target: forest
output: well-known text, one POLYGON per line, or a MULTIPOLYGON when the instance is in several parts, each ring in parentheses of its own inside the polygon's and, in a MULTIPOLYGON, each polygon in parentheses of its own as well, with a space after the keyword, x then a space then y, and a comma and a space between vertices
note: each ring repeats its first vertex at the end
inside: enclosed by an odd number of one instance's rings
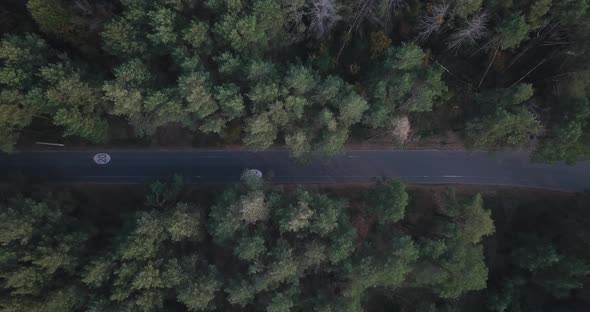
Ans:
POLYGON ((533 160, 546 162, 565 161, 571 163, 590 156, 588 86, 589 0, 160 0, 3 0, 0 7, 0 149, 9 152, 19 146, 30 147, 35 141, 60 142, 70 146, 177 147, 242 146, 256 150, 286 146, 294 158, 306 158, 312 155, 337 155, 347 144, 369 144, 385 148, 443 148, 453 140, 461 148, 490 150, 513 149, 530 151, 533 160))
POLYGON ((590 194, 535 193, 500 191, 482 193, 471 190, 406 186, 396 181, 378 180, 367 188, 335 188, 278 186, 258 178, 250 178, 237 185, 210 187, 185 185, 182 176, 174 175, 146 186, 56 187, 17 178, 0 186, 0 309, 7 312, 64 311, 395 311, 419 312, 486 311, 492 312, 545 311, 585 311, 590 301, 588 286, 590 271, 589 237, 590 217, 588 210, 590 194))

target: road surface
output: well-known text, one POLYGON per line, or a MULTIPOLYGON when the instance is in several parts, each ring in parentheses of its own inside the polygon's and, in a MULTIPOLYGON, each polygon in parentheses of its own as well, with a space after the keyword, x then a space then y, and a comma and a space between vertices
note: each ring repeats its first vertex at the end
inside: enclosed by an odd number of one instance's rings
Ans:
POLYGON ((424 183, 428 184, 451 183, 520 186, 567 191, 582 191, 590 188, 590 162, 582 162, 572 166, 561 164, 553 165, 531 164, 526 153, 499 153, 448 151, 348 151, 343 155, 330 159, 314 161, 306 165, 298 165, 290 160, 286 151, 251 152, 247 151, 199 151, 113 150, 104 152, 110 155, 109 164, 97 165, 95 156, 98 152, 59 151, 53 152, 22 152, 9 155, 0 154, 0 177, 19 172, 26 175, 45 177, 51 182, 64 183, 78 182, 95 183, 145 183, 160 177, 176 173, 182 174, 195 183, 229 183, 238 181, 244 169, 255 168, 273 176, 274 183, 348 183, 369 182, 375 177, 386 177, 400 179, 409 183, 424 183))

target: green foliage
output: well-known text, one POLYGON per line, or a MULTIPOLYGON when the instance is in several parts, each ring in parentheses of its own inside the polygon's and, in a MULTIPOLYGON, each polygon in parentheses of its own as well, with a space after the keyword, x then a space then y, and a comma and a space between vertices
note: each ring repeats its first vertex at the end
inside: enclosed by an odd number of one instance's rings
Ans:
POLYGON ((170 45, 175 43, 178 39, 178 33, 176 30, 176 12, 168 8, 156 8, 156 9, 147 13, 148 23, 151 27, 152 31, 151 33, 147 34, 147 38, 152 41, 156 45, 170 45))
POLYGON ((538 28, 543 26, 545 16, 546 16, 550 9, 552 5, 553 0, 538 0, 533 3, 527 16, 527 21, 531 26, 531 28, 538 28))
MULTIPOLYGON (((354 133, 354 141, 380 135, 359 125, 383 129, 402 116, 410 118, 416 139, 466 127, 461 134, 470 148, 522 147, 541 134, 535 160, 572 162, 590 157, 588 136, 590 112, 585 72, 588 66, 587 28, 588 0, 466 1, 415 3, 410 1, 214 0, 203 1, 151 0, 93 1, 31 0, 26 4, 33 20, 52 40, 48 43, 35 34, 7 35, 0 41, 0 149, 10 152, 23 132, 27 143, 41 134, 79 137, 91 143, 109 143, 111 128, 146 138, 180 126, 200 144, 212 135, 236 142, 258 149, 286 145, 293 157, 304 160, 316 154, 336 156, 354 133), (415 19, 434 23, 433 40, 413 43, 415 19), (444 43, 458 33, 473 39, 474 49, 446 50, 444 43), (503 51, 496 52, 490 65, 481 58, 498 44, 503 51), (90 35, 80 44, 81 24, 97 37, 90 35), (389 37, 407 41, 391 48, 389 37), (500 89, 518 80, 535 84, 520 84, 508 89, 500 89)), ((241 309, 279 311, 357 311, 372 292, 387 292, 410 285, 422 287, 433 294, 424 300, 425 309, 432 309, 433 296, 451 298, 485 287, 487 272, 481 240, 495 231, 490 210, 485 209, 480 195, 463 203, 454 199, 417 224, 405 188, 401 183, 385 182, 372 186, 366 194, 351 199, 351 205, 323 192, 270 190, 263 180, 246 181, 202 205, 178 202, 184 188, 181 178, 152 183, 144 206, 107 229, 96 229, 100 236, 92 241, 71 216, 71 202, 27 195, 2 197, 0 241, 1 310, 13 311, 129 311, 166 310, 171 302, 192 311, 241 309), (311 292, 309 285, 323 285, 311 292)), ((530 306, 528 289, 558 299, 581 287, 588 263, 553 239, 544 244, 526 241, 510 250, 509 278, 495 283, 491 304, 498 311, 530 306)), ((36 28, 12 10, 0 19, 0 29, 19 33, 36 28)))
POLYGON ((312 148, 306 133, 302 130, 295 133, 285 136, 285 143, 295 158, 302 158, 312 152, 312 148))
POLYGON ((272 191, 249 190, 248 185, 237 187, 223 192, 217 205, 212 208, 210 215, 211 220, 209 232, 213 235, 214 241, 229 247, 237 258, 249 264, 248 269, 243 271, 240 280, 233 280, 227 289, 229 303, 241 306, 256 301, 270 309, 284 309, 288 307, 300 307, 301 299, 295 300, 293 292, 305 278, 329 262, 336 263, 342 261, 351 256, 355 248, 354 244, 356 233, 349 220, 346 203, 331 198, 323 194, 301 190, 288 193, 272 191), (262 223, 258 217, 254 223, 250 218, 244 218, 244 201, 249 204, 253 199, 261 196, 265 199, 264 203, 270 212, 262 223), (283 286, 294 287, 286 293, 282 292, 283 286), (269 296, 276 299, 262 300, 269 296))
POLYGON ((240 70, 242 65, 240 58, 236 56, 229 52, 225 52, 215 58, 215 62, 216 60, 218 66, 218 70, 220 74, 228 76, 237 74, 240 70))
POLYGON ((491 215, 491 210, 486 210, 483 206, 483 200, 480 194, 477 194, 472 201, 467 204, 463 207, 462 217, 463 221, 461 226, 462 228, 461 234, 459 238, 469 243, 476 244, 481 241, 482 237, 493 234, 495 229, 491 215))
POLYGON ((282 293, 278 294, 272 298, 270 304, 267 306, 266 311, 271 312, 289 312, 294 305, 293 301, 289 297, 282 293))
POLYGON ((25 106, 27 102, 26 97, 17 91, 6 91, 4 90, 0 92, 0 150, 5 152, 12 151, 15 144, 18 138, 18 130, 30 124, 34 114, 31 107, 25 106))
POLYGON ((478 12, 481 8, 482 6, 483 0, 459 0, 455 2, 455 6, 454 11, 458 16, 465 18, 473 14, 478 12))
POLYGON ((488 270, 484 263, 483 246, 463 246, 459 249, 453 250, 449 257, 441 260, 441 266, 449 269, 449 272, 443 273, 443 278, 438 287, 437 291, 442 298, 456 298, 468 291, 485 289, 486 285, 488 270))
MULTIPOLYGON (((125 62, 114 70, 115 80, 106 82, 103 88, 105 98, 113 103, 112 114, 125 117, 139 136, 151 136, 159 129, 174 123, 192 130, 199 130, 206 133, 223 134, 227 123, 242 116, 245 106, 238 88, 233 84, 215 85, 208 71, 204 70, 201 58, 212 53, 208 24, 197 19, 188 22, 182 15, 184 4, 172 2, 162 4, 131 1, 125 3, 123 15, 108 24, 102 35, 110 52, 124 59, 125 62), (172 64, 162 71, 161 62, 163 58, 171 58, 172 64), (163 71, 169 80, 162 84, 163 80, 160 75, 154 75, 163 71)), ((230 54, 222 54, 226 59, 230 54)))
POLYGON ((105 298, 121 306, 126 306, 132 309, 148 310, 161 309, 165 300, 170 300, 172 296, 192 311, 202 311, 211 307, 216 292, 221 286, 214 268, 204 264, 196 254, 176 255, 170 252, 180 245, 198 242, 202 239, 200 232, 200 214, 189 204, 178 204, 162 212, 154 210, 138 213, 133 220, 128 232, 120 233, 118 246, 114 244, 108 254, 89 265, 83 280, 89 287, 102 289, 100 293, 105 292, 109 295, 105 298))
MULTIPOLYGON (((536 103, 549 101, 560 92, 563 76, 576 76, 587 68, 587 32, 582 22, 588 15, 589 0, 545 0, 515 1, 509 0, 433 2, 419 4, 404 0, 383 0, 366 2, 322 0, 257 0, 157 1, 123 0, 118 4, 108 1, 30 0, 27 4, 30 14, 42 31, 55 36, 51 43, 59 52, 35 35, 6 36, 0 45, 0 82, 1 86, 0 145, 4 151, 12 150, 25 129, 28 143, 36 134, 28 128, 54 136, 57 129, 62 136, 81 138, 91 143, 110 143, 109 138, 162 142, 162 136, 183 127, 177 141, 216 145, 215 138, 227 144, 243 144, 258 150, 285 145, 295 159, 306 160, 316 155, 331 156, 339 154, 346 143, 370 138, 379 141, 383 137, 366 128, 390 128, 400 116, 410 118, 415 140, 460 129, 472 148, 523 146, 527 138, 546 131, 536 158, 551 161, 565 159, 570 162, 585 158, 590 151, 585 136, 587 125, 583 119, 554 122, 561 113, 549 105, 538 111, 536 103), (517 79, 533 81, 539 93, 526 109, 502 105, 477 112, 471 97, 473 91, 484 93, 510 84, 517 79), (414 43, 416 21, 434 26, 430 40, 414 43), (488 68, 482 60, 482 51, 494 50, 497 44, 503 51, 496 52, 488 68), (547 86, 549 79, 537 78, 540 74, 557 79, 556 86, 547 86), (405 42, 392 47, 389 38, 404 38, 405 42), (464 49, 445 49, 459 39, 464 49), (65 42, 72 59, 65 58, 65 42)), ((25 19, 9 17, 0 20, 4 30, 31 30, 25 19)), ((588 94, 567 94, 582 99, 588 94)))
POLYGON ((541 295, 559 299, 564 299, 570 296, 571 292, 584 286, 583 280, 590 272, 590 264, 585 260, 558 249, 559 246, 552 243, 548 243, 530 233, 519 237, 512 242, 513 248, 509 258, 514 266, 499 284, 488 291, 490 310, 495 311, 510 311, 515 307, 534 305, 542 308, 542 302, 531 302, 537 296, 541 295))
POLYGON ((316 150, 326 155, 333 155, 339 152, 348 137, 349 128, 361 120, 363 114, 367 107, 366 101, 354 91, 352 87, 339 78, 331 76, 321 80, 316 72, 307 67, 293 65, 288 68, 284 77, 279 85, 271 79, 277 75, 276 67, 272 63, 258 62, 253 62, 248 71, 248 79, 254 84, 248 95, 254 106, 254 115, 246 121, 246 135, 244 139, 245 143, 259 149, 265 149, 270 147, 278 137, 279 132, 285 132, 285 142, 290 149, 293 156, 301 158, 316 150))
POLYGON ((180 77, 178 84, 180 93, 184 100, 187 102, 186 113, 195 113, 199 118, 203 119, 211 115, 217 108, 217 106, 213 99, 211 92, 211 86, 207 74, 200 72, 193 72, 188 75, 180 77))
POLYGON ((488 112, 488 114, 481 118, 477 118, 469 122, 466 129, 469 147, 473 148, 490 147, 521 147, 527 144, 533 136, 538 135, 542 130, 542 126, 535 115, 523 106, 533 95, 532 86, 527 84, 521 84, 509 89, 502 89, 490 91, 481 94, 477 96, 476 100, 482 112, 488 112))
POLYGON ((467 129, 470 140, 470 147, 477 148, 488 146, 498 146, 502 147, 506 146, 513 147, 523 146, 529 141, 531 136, 535 136, 541 132, 542 128, 539 122, 534 115, 524 108, 522 108, 510 113, 501 109, 497 111, 494 115, 488 116, 482 120, 478 120, 468 124, 467 129))
POLYGON ((439 246, 440 250, 437 254, 427 254, 426 259, 432 257, 429 262, 419 263, 416 269, 415 283, 419 286, 430 286, 441 298, 456 298, 468 291, 485 289, 486 285, 488 270, 484 262, 483 249, 481 245, 475 245, 449 239, 447 244, 439 246))
POLYGON ((405 186, 399 182, 380 182, 374 186, 369 190, 367 202, 369 206, 369 210, 377 219, 380 224, 396 223, 404 218, 405 209, 408 203, 409 196, 405 190, 405 186))
POLYGON ((590 116, 590 107, 587 98, 569 98, 565 97, 556 99, 557 103, 554 107, 556 117, 552 124, 550 135, 542 141, 541 145, 535 152, 533 159, 549 162, 553 162, 563 160, 570 163, 590 157, 590 150, 587 143, 584 140, 584 131, 588 127, 590 116))
MULTIPOLYGON (((363 191, 350 195, 356 205, 350 208, 345 201, 317 190, 264 188, 253 190, 245 184, 225 189, 217 199, 191 197, 201 203, 212 202, 208 221, 203 219, 202 206, 195 203, 178 203, 178 192, 170 189, 167 201, 149 199, 161 204, 136 208, 122 220, 125 224, 92 227, 97 222, 69 197, 62 194, 57 196, 35 191, 29 196, 15 195, 13 190, 0 189, 0 281, 4 296, 0 301, 0 307, 7 311, 105 311, 121 309, 125 311, 155 311, 178 307, 191 311, 256 309, 274 311, 356 311, 369 306, 375 295, 396 292, 408 297, 403 304, 404 309, 431 311, 434 307, 448 311, 457 306, 444 304, 446 299, 457 298, 469 291, 485 289, 488 272, 484 259, 482 239, 495 231, 490 211, 485 209, 480 194, 464 200, 450 191, 446 200, 434 199, 441 205, 432 213, 409 211, 410 217, 402 223, 372 227, 381 217, 364 208, 381 196, 384 203, 408 196, 400 183, 382 182, 372 187, 369 193, 383 193, 375 197, 362 197, 363 191), (264 221, 251 222, 242 217, 243 201, 261 193, 270 212, 264 221), (415 227, 427 219, 422 229, 415 227)), ((505 244, 513 245, 495 256, 508 257, 505 266, 486 293, 490 311, 511 311, 523 307, 539 307, 533 302, 544 295, 561 301, 583 285, 590 267, 583 255, 567 246, 577 239, 561 230, 544 230, 543 235, 519 235, 505 244), (566 243, 544 237, 552 232, 569 237, 566 243)), ((575 215, 575 223, 567 222, 566 227, 579 227, 585 223, 583 215, 575 215)), ((384 308, 394 307, 395 302, 380 302, 384 308)), ((169 180, 167 188, 174 189, 175 180, 169 180)), ((151 188, 156 191, 164 188, 155 184, 151 188)))
POLYGON ((84 296, 78 293, 76 276, 86 253, 85 246, 89 237, 89 229, 83 230, 76 219, 72 217, 73 210, 77 208, 72 200, 65 196, 61 198, 43 194, 39 199, 13 194, 10 198, 2 198, 0 205, 0 262, 0 280, 5 297, 0 303, 3 310, 12 311, 44 311, 48 310, 67 311, 79 308, 84 296), (70 287, 60 288, 62 284, 70 287))
POLYGON ((27 34, 23 36, 9 35, 3 38, 0 44, 0 59, 3 65, 0 72, 0 84, 20 90, 25 90, 35 84, 34 77, 35 72, 42 66, 48 63, 47 59, 52 52, 45 41, 38 36, 33 34, 27 34))
POLYGON ((226 119, 231 120, 236 119, 240 117, 244 114, 245 109, 244 100, 239 91, 239 88, 234 84, 230 83, 215 87, 214 91, 214 95, 215 99, 220 107, 221 113, 226 119))
POLYGON ((182 39, 195 48, 201 48, 210 44, 209 33, 209 28, 207 24, 203 22, 192 21, 189 27, 185 31, 182 39))
POLYGON ((272 121, 269 113, 261 114, 255 117, 252 117, 246 120, 246 126, 245 130, 247 135, 244 139, 244 143, 250 146, 254 147, 258 149, 267 149, 272 145, 276 138, 278 134, 278 130, 272 121))
POLYGON ((24 36, 5 36, 0 43, 0 84, 4 88, 0 93, 0 130, 2 151, 10 151, 18 139, 20 130, 31 123, 33 117, 40 109, 35 106, 36 100, 39 96, 39 90, 31 90, 35 84, 35 73, 46 63, 48 48, 45 42, 36 35, 29 34, 24 36))
POLYGON ((266 253, 266 249, 264 243, 264 238, 260 236, 255 236, 251 237, 245 237, 241 238, 236 247, 234 251, 239 258, 246 261, 251 261, 256 259, 260 256, 264 255, 266 253))
POLYGON ((231 11, 221 17, 214 27, 214 33, 222 40, 233 49, 237 51, 250 51, 253 53, 261 52, 273 45, 277 43, 283 33, 283 19, 281 13, 280 2, 276 0, 257 0, 252 3, 251 11, 247 12, 243 11, 239 13, 231 11))
POLYGON ((249 224, 253 224, 260 221, 262 222, 268 219, 270 211, 268 204, 266 201, 264 193, 261 191, 254 190, 240 197, 239 205, 239 209, 240 215, 241 220, 249 224))
POLYGON ((147 59, 159 55, 171 52, 180 47, 180 40, 184 31, 186 39, 190 45, 199 43, 191 41, 200 35, 195 33, 201 32, 201 44, 207 40, 202 30, 195 29, 197 24, 190 24, 179 14, 184 8, 181 2, 175 1, 160 3, 156 1, 142 1, 130 0, 123 2, 123 10, 121 14, 109 22, 101 34, 107 50, 117 56, 129 59, 139 57, 147 59))
POLYGON ((495 229, 491 215, 491 211, 483 207, 483 200, 480 194, 475 195, 473 198, 464 202, 459 202, 454 193, 450 192, 446 209, 447 209, 446 214, 455 221, 454 226, 454 234, 448 235, 457 240, 467 244, 476 244, 480 242, 484 236, 490 235, 494 233, 495 229))
POLYGON ((148 206, 163 207, 175 203, 183 189, 185 185, 185 182, 183 176, 176 174, 171 177, 171 178, 163 180, 159 180, 149 185, 149 192, 146 197, 146 203, 148 206))
POLYGON ((498 26, 497 31, 499 34, 501 41, 501 48, 505 50, 508 49, 514 49, 518 47, 522 42, 528 38, 528 34, 530 31, 530 26, 526 22, 525 18, 520 15, 514 15, 514 16, 507 18, 498 26))
POLYGON ((178 89, 168 88, 157 89, 156 84, 156 77, 152 76, 146 64, 139 59, 135 58, 115 69, 115 80, 106 83, 103 88, 106 99, 113 102, 113 114, 126 117, 129 122, 140 136, 151 135, 160 127, 175 122, 192 129, 197 121, 204 122, 199 129, 205 132, 221 133, 227 121, 232 119, 241 114, 241 100, 231 87, 227 90, 218 89, 218 98, 222 100, 231 100, 222 110, 215 100, 208 76, 202 72, 191 72, 178 78, 178 89), (211 123, 218 120, 222 122, 211 123))
POLYGON ((483 208, 483 200, 479 194, 469 201, 462 203, 457 200, 453 192, 448 195, 445 214, 449 219, 438 226, 440 233, 446 239, 442 240, 425 240, 422 245, 422 252, 428 261, 420 263, 416 271, 415 281, 417 285, 430 285, 437 294, 444 298, 456 298, 468 291, 485 289, 486 285, 488 270, 484 262, 483 248, 481 242, 483 237, 493 234, 495 229, 491 217, 491 212, 483 208))
POLYGON ((317 79, 314 72, 313 72, 308 68, 301 66, 291 66, 288 71, 285 78, 285 85, 295 96, 299 96, 304 95, 312 90, 317 84, 317 79))
POLYGON ((64 136, 70 136, 75 135, 96 143, 105 143, 108 137, 108 124, 102 117, 103 112, 99 89, 95 86, 83 81, 79 73, 67 63, 64 65, 50 65, 41 69, 40 75, 50 84, 45 92, 46 104, 56 113, 53 120, 54 124, 65 127, 64 136))
POLYGON ((61 34, 66 33, 72 30, 72 23, 73 15, 68 10, 63 0, 29 0, 27 3, 27 7, 31 15, 42 31, 45 32, 55 34, 61 34))
POLYGON ((46 43, 35 35, 5 37, 0 44, 0 85, 5 87, 0 95, 0 105, 3 109, 0 115, 0 127, 5 134, 2 138, 4 150, 11 150, 17 139, 20 130, 32 123, 34 116, 48 116, 54 125, 64 128, 63 136, 77 136, 95 143, 105 142, 108 138, 108 124, 103 117, 104 111, 99 90, 93 82, 84 80, 80 71, 64 56, 57 57, 54 51, 50 50, 46 43))
POLYGON ((139 135, 153 134, 157 128, 171 120, 171 116, 163 114, 158 114, 158 108, 176 104, 166 98, 167 94, 158 91, 154 92, 144 87, 152 78, 143 62, 137 58, 118 67, 115 71, 115 81, 105 83, 103 89, 105 96, 105 100, 111 101, 113 104, 112 114, 116 115, 125 116, 129 122, 136 130, 139 135))
POLYGON ((509 309, 513 307, 515 303, 513 301, 518 288, 523 286, 525 282, 523 279, 518 278, 514 279, 506 280, 500 289, 496 290, 492 290, 488 297, 488 308, 492 311, 496 312, 500 312, 509 311, 509 309))
POLYGON ((209 231, 214 240, 217 244, 225 245, 225 243, 229 242, 239 229, 244 227, 241 223, 238 206, 234 203, 237 203, 240 194, 235 190, 230 189, 223 192, 209 213, 209 231))
POLYGON ((367 257, 360 259, 359 263, 355 264, 350 274, 350 283, 344 293, 344 296, 350 300, 351 310, 356 310, 361 309, 361 302, 363 293, 368 289, 377 287, 394 288, 399 287, 404 280, 406 275, 412 271, 415 262, 418 258, 418 251, 409 237, 399 237, 394 240, 391 247, 391 254, 383 256, 379 258, 371 257, 367 257))
POLYGON ((373 127, 384 127, 393 119, 396 114, 412 112, 426 112, 431 111, 436 100, 446 93, 447 88, 442 79, 442 73, 439 69, 424 64, 426 56, 422 50, 416 44, 405 44, 400 47, 387 49, 384 66, 376 70, 369 78, 372 82, 372 95, 371 106, 368 114, 365 118, 365 123, 373 127))
POLYGON ((178 292, 177 298, 179 302, 185 305, 189 311, 201 311, 210 310, 213 306, 212 302, 215 297, 215 293, 220 289, 221 284, 214 269, 210 268, 208 273, 204 276, 201 272, 196 276, 192 276, 184 281, 178 292))
POLYGON ((512 252, 511 256, 517 266, 522 269, 532 273, 531 283, 543 289, 552 296, 558 298, 568 297, 572 289, 578 289, 583 287, 582 279, 590 273, 590 264, 586 261, 570 254, 566 254, 557 250, 556 246, 552 244, 547 245, 533 238, 525 238, 524 244, 512 252))
POLYGON ((244 306, 249 303, 254 299, 256 291, 254 287, 244 280, 242 280, 241 283, 242 284, 232 283, 224 289, 228 295, 227 301, 232 305, 244 306))
POLYGON ((554 11, 560 21, 566 24, 574 25, 584 18, 588 12, 590 5, 589 0, 564 0, 562 1, 556 1, 553 5, 554 11))
POLYGON ((121 18, 112 21, 107 25, 101 35, 103 38, 105 43, 105 47, 115 54, 120 55, 136 55, 145 53, 148 49, 146 42, 138 38, 140 35, 140 30, 133 26, 133 20, 128 20, 121 18))

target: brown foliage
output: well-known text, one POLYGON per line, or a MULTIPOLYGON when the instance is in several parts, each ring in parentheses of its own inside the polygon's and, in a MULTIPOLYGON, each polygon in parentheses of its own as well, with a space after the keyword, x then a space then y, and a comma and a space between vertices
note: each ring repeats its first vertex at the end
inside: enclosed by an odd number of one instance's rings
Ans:
POLYGON ((355 216, 353 217, 352 224, 353 226, 356 230, 359 238, 363 239, 363 240, 367 238, 369 231, 371 225, 369 220, 367 219, 365 215, 359 213, 355 216))
POLYGON ((392 42, 390 38, 382 31, 372 32, 370 36, 370 59, 376 59, 382 56, 387 49, 391 46, 392 42))

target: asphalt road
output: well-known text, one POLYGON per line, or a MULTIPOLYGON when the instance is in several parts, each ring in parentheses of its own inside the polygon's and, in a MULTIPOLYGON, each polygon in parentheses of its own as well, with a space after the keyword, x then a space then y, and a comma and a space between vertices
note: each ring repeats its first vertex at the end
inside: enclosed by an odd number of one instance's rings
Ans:
POLYGON ((22 152, 9 155, 0 154, 0 177, 16 173, 47 178, 50 182, 65 183, 77 182, 98 183, 142 183, 152 181, 157 178, 175 173, 181 173, 195 183, 228 183, 238 181, 244 169, 256 168, 273 177, 274 183, 346 183, 367 182, 376 177, 386 177, 400 179, 409 183, 424 183, 429 184, 452 183, 520 186, 567 191, 590 190, 590 162, 582 162, 572 166, 562 164, 550 165, 529 163, 526 153, 499 153, 448 151, 348 151, 345 155, 325 160, 318 160, 305 165, 298 165, 289 159, 286 151, 251 152, 247 151, 170 151, 135 150, 131 151, 104 151, 112 157, 107 165, 97 165, 92 158, 97 152, 64 151, 56 152, 22 152))

